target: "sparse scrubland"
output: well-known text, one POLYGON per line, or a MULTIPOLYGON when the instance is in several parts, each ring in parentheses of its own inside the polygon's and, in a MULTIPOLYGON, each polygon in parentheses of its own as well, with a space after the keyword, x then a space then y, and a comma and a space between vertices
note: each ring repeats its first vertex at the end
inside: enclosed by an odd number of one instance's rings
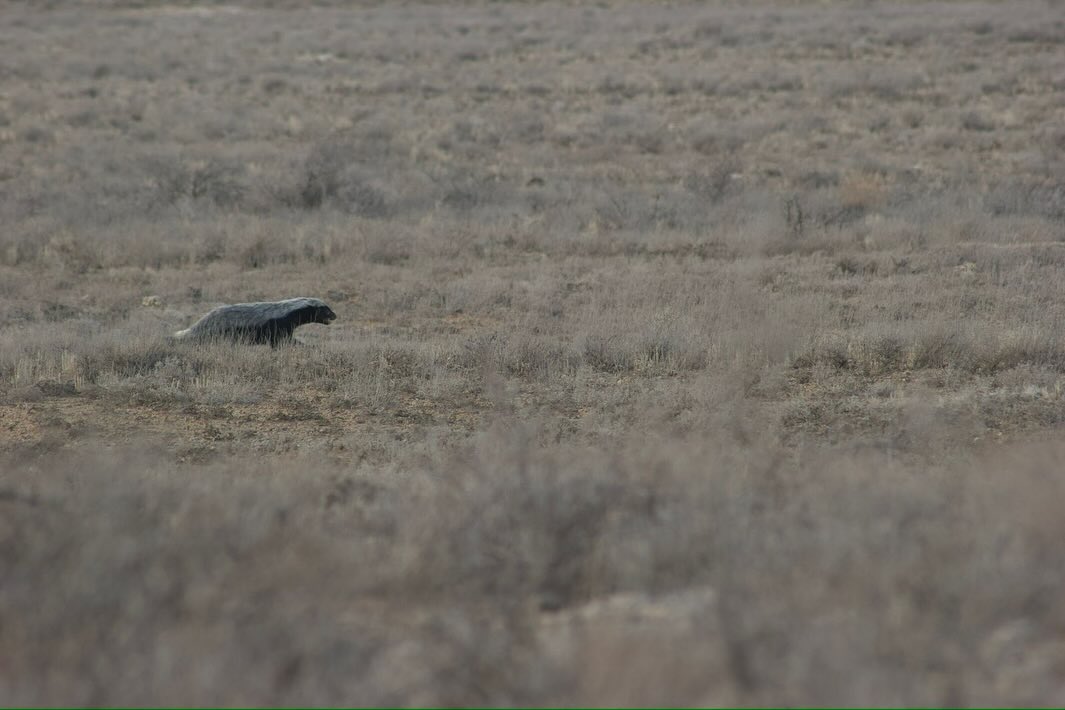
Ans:
POLYGON ((1055 2, 317 4, 277 3, 6 2, 0 17, 0 704, 766 704, 1033 705, 1065 703, 1065 64, 1065 17, 1055 2), (171 342, 165 338, 217 304, 303 295, 326 299, 339 321, 298 331, 305 344, 278 348, 171 342))

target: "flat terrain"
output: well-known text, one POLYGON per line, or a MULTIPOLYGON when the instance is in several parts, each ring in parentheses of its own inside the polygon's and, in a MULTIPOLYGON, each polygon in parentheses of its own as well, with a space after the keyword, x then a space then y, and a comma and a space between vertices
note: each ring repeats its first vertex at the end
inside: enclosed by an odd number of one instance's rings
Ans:
POLYGON ((1056 3, 873 2, 853 3, 267 3, 7 2, 0 16, 0 705, 171 704, 523 704, 1062 705, 1065 700, 1065 17, 1056 3), (293 347, 194 345, 166 340, 217 304, 296 297, 324 298, 339 320, 301 328, 293 347))

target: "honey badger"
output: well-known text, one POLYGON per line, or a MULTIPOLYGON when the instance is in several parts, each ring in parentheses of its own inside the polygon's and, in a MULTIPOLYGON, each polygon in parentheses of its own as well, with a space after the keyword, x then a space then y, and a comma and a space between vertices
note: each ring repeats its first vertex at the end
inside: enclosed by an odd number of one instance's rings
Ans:
POLYGON ((273 302, 247 303, 221 306, 210 311, 187 329, 176 332, 173 337, 178 340, 226 340, 245 343, 270 344, 273 348, 292 339, 293 331, 299 326, 310 323, 328 324, 337 318, 331 308, 319 299, 302 297, 273 302))

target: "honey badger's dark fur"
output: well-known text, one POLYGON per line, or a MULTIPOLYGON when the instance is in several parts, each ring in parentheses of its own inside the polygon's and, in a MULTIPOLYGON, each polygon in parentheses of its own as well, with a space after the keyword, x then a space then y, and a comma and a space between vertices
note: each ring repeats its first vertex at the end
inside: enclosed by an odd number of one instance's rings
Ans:
POLYGON ((335 313, 321 300, 314 298, 294 298, 281 301, 249 303, 220 306, 209 312, 187 329, 175 333, 173 337, 180 340, 204 340, 221 339, 242 342, 268 344, 274 347, 291 339, 295 328, 308 323, 328 324, 336 318, 335 313))

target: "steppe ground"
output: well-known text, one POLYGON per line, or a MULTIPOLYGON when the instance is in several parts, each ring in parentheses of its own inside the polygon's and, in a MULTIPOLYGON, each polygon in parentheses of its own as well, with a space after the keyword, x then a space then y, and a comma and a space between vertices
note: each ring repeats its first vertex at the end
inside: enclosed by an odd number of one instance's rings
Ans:
POLYGON ((0 704, 901 704, 1065 704, 1065 13, 1057 2, 404 3, 400 4, 30 2, 0 5, 0 704), (302 347, 187 345, 165 339, 216 304, 300 296, 326 298, 340 320, 301 329, 302 347))

